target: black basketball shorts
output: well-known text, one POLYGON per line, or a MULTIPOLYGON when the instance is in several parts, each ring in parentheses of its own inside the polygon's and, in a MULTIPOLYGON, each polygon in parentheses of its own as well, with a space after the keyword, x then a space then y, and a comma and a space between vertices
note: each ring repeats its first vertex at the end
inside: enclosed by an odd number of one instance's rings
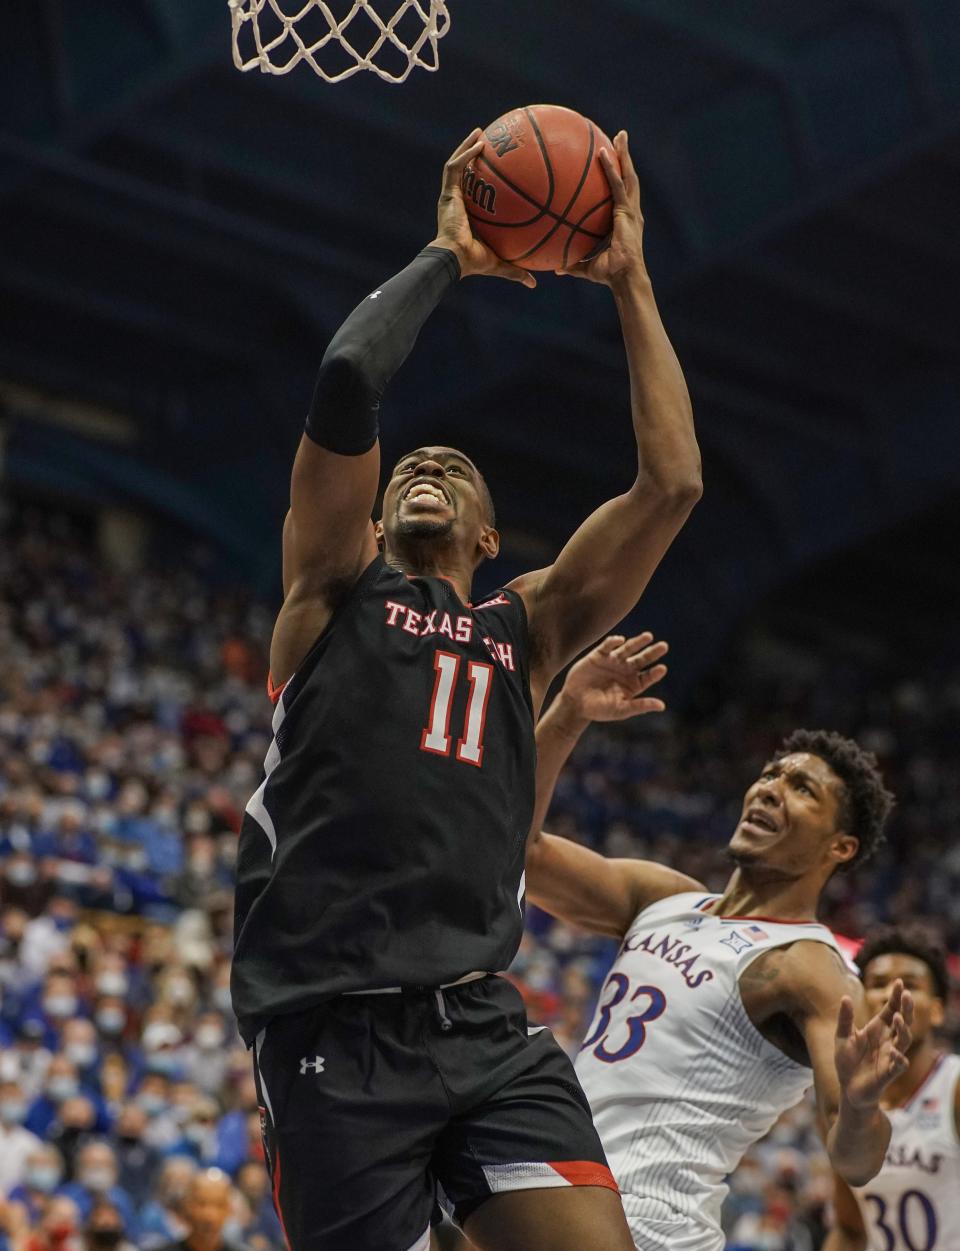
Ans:
POLYGON ((255 1068, 265 1149, 275 1201, 291 1251, 427 1251, 440 1200, 461 1224, 490 1195, 513 1190, 582 1185, 616 1188, 572 1065, 547 1029, 529 1029, 521 996, 504 978, 492 976, 446 990, 342 996, 304 1013, 276 1017, 256 1039, 255 1068))

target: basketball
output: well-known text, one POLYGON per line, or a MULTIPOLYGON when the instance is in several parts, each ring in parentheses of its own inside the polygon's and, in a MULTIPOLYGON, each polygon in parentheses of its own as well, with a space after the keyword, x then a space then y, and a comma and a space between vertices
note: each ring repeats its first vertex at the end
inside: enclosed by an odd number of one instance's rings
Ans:
POLYGON ((569 108, 540 104, 509 111, 485 129, 485 147, 464 170, 462 187, 474 234, 503 259, 529 270, 554 270, 569 267, 603 248, 612 228, 613 196, 598 153, 605 147, 620 166, 610 138, 589 119, 569 108))

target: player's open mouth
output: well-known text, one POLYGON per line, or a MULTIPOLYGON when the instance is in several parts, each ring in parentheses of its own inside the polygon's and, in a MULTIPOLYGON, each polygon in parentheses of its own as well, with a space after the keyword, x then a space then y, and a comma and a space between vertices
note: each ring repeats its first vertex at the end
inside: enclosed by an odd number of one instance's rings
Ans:
POLYGON ((752 806, 747 812, 741 823, 745 827, 762 834, 779 833, 779 828, 778 824, 771 814, 764 809, 752 806))
POLYGON ((413 484, 406 490, 401 498, 402 502, 428 504, 450 505, 451 501, 443 488, 433 482, 419 482, 413 484))

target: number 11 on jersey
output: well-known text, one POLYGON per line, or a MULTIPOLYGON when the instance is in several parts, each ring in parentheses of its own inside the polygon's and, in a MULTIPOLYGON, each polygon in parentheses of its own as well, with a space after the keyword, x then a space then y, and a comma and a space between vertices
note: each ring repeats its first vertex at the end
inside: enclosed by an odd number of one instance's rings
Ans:
MULTIPOLYGON (((423 751, 448 757, 452 748, 449 727, 453 697, 460 669, 461 656, 437 649, 434 656, 435 679, 427 726, 422 733, 420 747, 423 751)), ((467 663, 467 677, 470 684, 463 734, 456 745, 456 760, 480 767, 484 753, 483 738, 494 665, 472 660, 467 663)))

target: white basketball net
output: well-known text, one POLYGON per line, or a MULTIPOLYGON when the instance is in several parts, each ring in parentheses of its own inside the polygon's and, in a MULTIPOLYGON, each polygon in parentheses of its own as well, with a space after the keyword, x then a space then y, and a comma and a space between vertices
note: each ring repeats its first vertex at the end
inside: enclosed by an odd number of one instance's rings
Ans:
POLYGON ((327 82, 336 83, 362 70, 372 71, 387 82, 402 83, 415 67, 435 71, 438 67, 438 42, 451 26, 446 0, 353 0, 349 7, 341 0, 339 19, 325 0, 228 0, 232 15, 233 51, 235 67, 245 72, 254 69, 276 75, 287 74, 303 61, 327 82), (377 10, 395 9, 388 17, 377 10))

